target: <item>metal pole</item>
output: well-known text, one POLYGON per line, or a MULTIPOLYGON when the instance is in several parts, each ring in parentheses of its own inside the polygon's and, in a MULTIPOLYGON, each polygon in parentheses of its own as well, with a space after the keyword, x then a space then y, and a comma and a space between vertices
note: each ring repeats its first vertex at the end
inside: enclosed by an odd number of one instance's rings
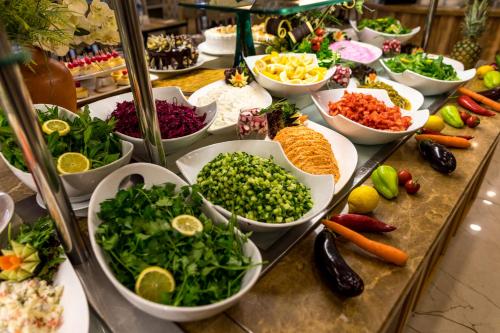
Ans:
POLYGON ((429 12, 427 16, 424 35, 422 46, 422 48, 426 51, 429 41, 431 32, 432 24, 434 18, 435 12, 437 8, 439 0, 430 0, 430 8, 429 12))
MULTIPOLYGON (((79 230, 77 221, 72 210, 71 205, 53 162, 53 158, 47 147, 31 102, 29 93, 23 82, 18 66, 14 64, 5 64, 0 67, 0 105, 5 112, 10 125, 16 135, 17 141, 23 152, 24 158, 37 186, 38 190, 44 199, 50 214, 56 223, 59 234, 67 254, 73 264, 80 264, 87 259, 88 254, 79 230)), ((0 26, 0 59, 6 59, 13 54, 4 29, 0 26)))
POLYGON ((151 162, 166 167, 166 156, 161 141, 161 135, 153 97, 151 84, 149 78, 149 74, 143 46, 144 44, 140 28, 139 18, 136 8, 135 0, 113 0, 114 9, 116 14, 122 44, 130 79, 137 114, 139 121, 141 133, 145 141, 147 151, 151 162))

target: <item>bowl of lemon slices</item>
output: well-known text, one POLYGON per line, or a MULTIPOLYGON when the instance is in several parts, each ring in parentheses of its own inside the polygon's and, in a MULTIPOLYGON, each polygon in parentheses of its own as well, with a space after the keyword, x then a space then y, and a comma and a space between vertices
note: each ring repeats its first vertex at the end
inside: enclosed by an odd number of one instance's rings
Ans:
POLYGON ((257 82, 274 96, 279 97, 286 97, 294 95, 301 95, 317 91, 326 84, 328 80, 332 77, 335 71, 335 67, 328 69, 319 66, 317 58, 315 54, 301 53, 278 53, 274 52, 270 54, 246 57, 245 61, 248 67, 251 71, 257 82))
MULTIPOLYGON (((115 170, 129 163, 132 156, 133 147, 131 143, 121 140, 113 133, 114 123, 91 118, 88 109, 79 115, 61 107, 52 105, 36 104, 34 106, 49 150, 54 158, 55 165, 71 202, 76 203, 88 200, 99 182, 115 170)), ((0 157, 19 180, 32 190, 38 192, 34 179, 28 169, 20 149, 15 140, 14 134, 9 132, 9 134, 0 134, 0 157)), ((9 127, 5 120, 0 117, 0 124, 9 127)))

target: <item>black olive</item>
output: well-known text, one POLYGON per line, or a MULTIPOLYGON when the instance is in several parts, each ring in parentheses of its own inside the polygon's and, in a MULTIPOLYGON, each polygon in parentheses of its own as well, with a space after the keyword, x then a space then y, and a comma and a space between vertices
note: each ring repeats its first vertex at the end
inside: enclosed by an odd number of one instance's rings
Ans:
POLYGON ((316 237, 314 247, 314 252, 316 264, 323 278, 330 286, 333 291, 343 297, 354 297, 360 295, 364 289, 364 283, 360 276, 349 267, 340 254, 335 243, 335 237, 333 233, 326 229, 323 229, 316 237))

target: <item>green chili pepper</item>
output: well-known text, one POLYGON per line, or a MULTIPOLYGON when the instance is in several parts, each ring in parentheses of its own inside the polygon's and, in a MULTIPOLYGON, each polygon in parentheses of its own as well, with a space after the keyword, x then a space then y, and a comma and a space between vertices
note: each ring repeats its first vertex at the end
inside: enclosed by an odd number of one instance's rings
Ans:
POLYGON ((444 121, 451 126, 455 127, 456 128, 460 128, 464 127, 464 123, 460 116, 459 112, 456 106, 454 105, 447 105, 440 109, 440 113, 444 121))
POLYGON ((392 199, 397 197, 399 191, 398 186, 398 180, 397 171, 393 167, 386 165, 382 165, 376 168, 371 175, 371 179, 373 183, 376 190, 383 196, 387 199, 392 199))
POLYGON ((484 84, 488 89, 492 89, 497 87, 500 86, 500 72, 498 71, 491 71, 487 73, 486 73, 483 79, 484 84))

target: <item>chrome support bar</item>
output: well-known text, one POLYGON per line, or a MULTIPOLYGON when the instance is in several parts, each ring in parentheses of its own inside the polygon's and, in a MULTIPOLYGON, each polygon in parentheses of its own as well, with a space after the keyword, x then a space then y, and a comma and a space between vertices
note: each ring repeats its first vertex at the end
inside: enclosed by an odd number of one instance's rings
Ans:
POLYGON ((144 44, 140 28, 139 18, 136 8, 135 0, 113 0, 112 2, 115 11, 127 67, 129 74, 134 101, 142 135, 145 141, 147 151, 150 158, 150 162, 166 167, 166 157, 161 140, 161 136, 152 89, 149 77, 149 73, 144 51, 144 44))
POLYGON ((430 0, 430 6, 429 4, 430 9, 428 14, 426 20, 424 35, 423 41, 422 43, 422 47, 427 53, 427 48, 430 38, 431 31, 432 29, 432 25, 435 14, 438 4, 439 0, 430 0))
MULTIPOLYGON (((29 93, 23 81, 19 68, 16 64, 5 64, 0 67, 0 105, 5 112, 10 125, 16 135, 17 141, 22 150, 26 163, 47 206, 49 213, 56 222, 57 228, 65 250, 72 263, 79 264, 86 261, 88 254, 79 230, 77 222, 61 180, 57 172, 50 152, 47 147, 35 114, 29 93)), ((11 54, 12 50, 4 30, 0 26, 0 59, 7 59, 11 54)))

